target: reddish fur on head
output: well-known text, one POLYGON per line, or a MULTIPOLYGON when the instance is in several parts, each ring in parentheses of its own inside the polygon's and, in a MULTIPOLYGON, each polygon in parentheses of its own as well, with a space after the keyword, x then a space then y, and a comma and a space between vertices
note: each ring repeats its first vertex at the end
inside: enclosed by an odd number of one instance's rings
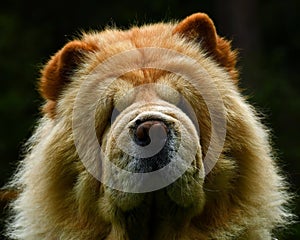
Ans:
MULTIPOLYGON (((61 50, 54 55, 41 72, 42 74, 39 87, 41 94, 47 101, 43 108, 43 112, 47 114, 51 119, 55 117, 56 102, 65 85, 70 82, 70 78, 74 72, 83 61, 85 54, 91 51, 96 51, 98 48, 96 44, 88 43, 79 40, 75 40, 65 45, 61 50)), ((196 13, 186 18, 175 27, 173 34, 178 34, 191 41, 200 43, 202 48, 210 55, 223 67, 228 71, 234 81, 237 81, 238 75, 236 68, 236 51, 231 50, 230 42, 218 36, 213 22, 205 13, 196 13)))
POLYGON ((176 28, 174 29, 174 33, 179 34, 186 38, 195 42, 199 42, 204 49, 222 66, 226 68, 226 69, 234 80, 237 81, 238 75, 236 68, 236 58, 237 54, 236 51, 232 51, 231 48, 230 42, 218 36, 213 22, 206 14, 202 13, 196 13, 186 18, 178 24, 176 28))

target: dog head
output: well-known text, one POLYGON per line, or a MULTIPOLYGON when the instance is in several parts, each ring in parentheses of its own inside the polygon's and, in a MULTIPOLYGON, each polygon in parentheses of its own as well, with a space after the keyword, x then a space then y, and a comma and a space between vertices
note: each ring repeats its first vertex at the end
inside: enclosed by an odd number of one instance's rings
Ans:
MULTIPOLYGON (((101 182, 98 190, 102 211, 112 213, 119 209, 129 211, 155 201, 159 207, 161 202, 169 203, 179 208, 192 210, 192 215, 196 215, 202 211, 206 197, 204 186, 205 177, 215 165, 225 147, 226 115, 223 96, 234 88, 237 77, 235 67, 236 53, 230 50, 230 43, 218 36, 211 20, 204 14, 194 14, 176 25, 170 24, 159 24, 136 28, 126 31, 109 30, 99 33, 85 34, 82 39, 70 42, 52 58, 42 71, 40 86, 41 95, 47 100, 43 110, 52 123, 62 126, 56 130, 70 140, 63 145, 73 149, 76 157, 64 156, 67 161, 81 165, 74 168, 80 171, 76 174, 89 175, 92 180, 101 182)), ((231 171, 234 164, 225 164, 224 175, 231 171)), ((48 151, 51 156, 59 153, 53 149, 48 151)), ((57 148, 59 142, 55 142, 52 148, 57 148)), ((85 188, 87 183, 81 183, 80 187, 85 188)), ((222 185, 230 184, 226 180, 222 185)), ((87 191, 80 190, 79 195, 87 191)))

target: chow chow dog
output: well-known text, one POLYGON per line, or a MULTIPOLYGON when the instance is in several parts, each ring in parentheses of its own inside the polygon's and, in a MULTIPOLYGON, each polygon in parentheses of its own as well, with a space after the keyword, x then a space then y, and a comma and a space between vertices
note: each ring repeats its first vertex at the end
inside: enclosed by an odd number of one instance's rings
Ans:
POLYGON ((236 68, 237 52, 231 48, 230 42, 218 35, 211 19, 205 13, 196 13, 179 22, 161 23, 135 27, 125 31, 114 29, 85 33, 80 38, 69 42, 51 58, 42 70, 39 85, 40 92, 45 101, 42 110, 43 114, 33 135, 27 145, 27 155, 20 165, 9 186, 18 190, 18 198, 11 204, 12 216, 8 224, 8 236, 13 239, 62 239, 149 240, 178 239, 182 240, 227 239, 272 239, 275 229, 286 225, 290 215, 285 206, 289 199, 285 183, 273 157, 267 130, 261 123, 258 115, 241 94, 238 84, 238 72, 236 68))

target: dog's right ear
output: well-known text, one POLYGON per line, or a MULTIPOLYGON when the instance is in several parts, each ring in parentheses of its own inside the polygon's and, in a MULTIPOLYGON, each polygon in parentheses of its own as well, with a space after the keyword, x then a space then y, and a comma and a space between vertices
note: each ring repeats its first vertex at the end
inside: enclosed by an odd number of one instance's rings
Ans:
POLYGON ((197 13, 188 17, 183 20, 174 28, 173 33, 181 36, 188 40, 199 44, 199 46, 211 56, 212 56, 214 60, 228 71, 234 81, 237 82, 238 77, 238 73, 236 69, 237 55, 237 51, 231 49, 231 42, 219 36, 216 31, 213 21, 209 18, 207 14, 203 13, 197 13))
POLYGON ((89 52, 97 50, 97 46, 90 43, 87 43, 79 40, 75 40, 68 43, 59 51, 55 54, 41 71, 41 77, 39 85, 39 89, 42 96, 47 102, 44 107, 43 111, 51 117, 55 117, 55 112, 56 102, 59 96, 64 88, 71 80, 72 75, 77 68, 84 60, 85 55, 89 52))

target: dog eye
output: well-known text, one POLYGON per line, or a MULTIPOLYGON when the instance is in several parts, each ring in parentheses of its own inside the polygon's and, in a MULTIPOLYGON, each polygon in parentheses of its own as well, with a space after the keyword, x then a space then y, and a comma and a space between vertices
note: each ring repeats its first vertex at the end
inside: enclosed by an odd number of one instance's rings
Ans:
POLYGON ((113 104, 114 106, 112 112, 111 111, 110 123, 113 124, 116 119, 124 109, 126 109, 133 101, 133 96, 134 96, 130 90, 129 92, 128 92, 122 96, 116 99, 115 99, 113 104))
POLYGON ((189 102, 181 95, 179 100, 177 104, 176 105, 180 110, 186 114, 196 127, 198 126, 198 122, 196 114, 193 108, 189 102))
POLYGON ((117 107, 114 107, 112 112, 111 115, 110 120, 110 122, 112 125, 121 112, 117 107))
POLYGON ((156 84, 155 87, 156 92, 161 99, 166 101, 172 104, 177 105, 180 100, 180 93, 174 89, 174 88, 164 84, 156 84))

